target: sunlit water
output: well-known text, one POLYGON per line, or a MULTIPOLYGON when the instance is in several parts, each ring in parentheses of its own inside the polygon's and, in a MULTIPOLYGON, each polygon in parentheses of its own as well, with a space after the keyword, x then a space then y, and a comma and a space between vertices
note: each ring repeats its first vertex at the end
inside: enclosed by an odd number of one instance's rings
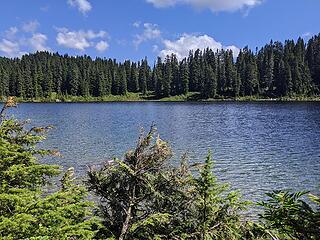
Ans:
POLYGON ((202 161, 210 148, 217 163, 215 171, 221 180, 231 183, 233 188, 240 189, 246 199, 255 200, 262 200, 264 192, 276 189, 309 190, 319 194, 320 174, 320 103, 166 103, 142 102, 140 103, 99 103, 77 104, 20 104, 18 108, 9 111, 9 115, 14 115, 20 119, 31 119, 33 125, 54 125, 55 127, 50 133, 48 139, 43 145, 52 149, 59 149, 64 157, 60 159, 47 159, 46 162, 60 164, 66 167, 74 166, 79 174, 84 175, 88 166, 98 164, 115 156, 120 158, 125 151, 135 146, 140 127, 148 129, 152 123, 156 124, 161 137, 169 142, 175 152, 174 156, 176 163, 183 153, 187 152, 191 162, 202 161))

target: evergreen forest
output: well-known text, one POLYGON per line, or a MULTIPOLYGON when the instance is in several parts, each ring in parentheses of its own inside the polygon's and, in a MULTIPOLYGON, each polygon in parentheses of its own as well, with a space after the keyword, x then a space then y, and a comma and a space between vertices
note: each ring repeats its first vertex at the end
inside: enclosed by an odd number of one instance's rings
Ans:
POLYGON ((187 58, 179 59, 173 54, 162 60, 159 56, 154 63, 149 63, 147 58, 137 62, 125 61, 120 63, 115 59, 92 58, 85 55, 76 57, 47 52, 39 52, 12 59, 0 56, 0 97, 15 96, 21 99, 59 99, 70 96, 102 98, 106 96, 125 96, 130 93, 135 93, 141 96, 157 99, 196 93, 198 99, 252 97, 267 98, 279 98, 283 97, 294 98, 299 96, 306 97, 314 97, 320 95, 320 34, 311 38, 307 43, 301 37, 297 41, 288 40, 283 43, 272 41, 261 48, 254 51, 247 47, 241 49, 239 55, 235 58, 232 50, 224 50, 200 49, 190 52, 187 58))

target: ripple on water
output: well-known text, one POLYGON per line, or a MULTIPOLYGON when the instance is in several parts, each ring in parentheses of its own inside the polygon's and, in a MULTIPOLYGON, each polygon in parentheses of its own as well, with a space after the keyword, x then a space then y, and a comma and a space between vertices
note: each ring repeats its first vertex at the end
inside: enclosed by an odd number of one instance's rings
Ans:
POLYGON ((120 157, 129 148, 134 148, 140 126, 149 129, 151 124, 155 123, 163 139, 168 140, 175 153, 175 162, 186 151, 191 161, 195 162, 205 159, 208 149, 212 150, 216 165, 215 171, 222 181, 230 182, 234 188, 239 188, 247 199, 256 201, 262 199, 264 192, 275 189, 310 190, 319 194, 320 172, 320 103, 153 103, 108 103, 86 104, 22 104, 16 109, 10 110, 14 115, 22 119, 30 118, 34 125, 46 125, 51 124, 55 126, 44 146, 60 150, 64 156, 62 159, 46 159, 47 162, 60 164, 66 167, 74 166, 78 172, 84 175, 88 165, 98 164, 115 156, 120 157))

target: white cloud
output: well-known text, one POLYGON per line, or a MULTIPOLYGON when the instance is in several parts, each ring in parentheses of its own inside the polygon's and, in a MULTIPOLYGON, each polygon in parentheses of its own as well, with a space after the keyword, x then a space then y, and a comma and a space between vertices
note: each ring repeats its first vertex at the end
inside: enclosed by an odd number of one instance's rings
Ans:
POLYGON ((50 51, 50 48, 46 44, 48 39, 45 34, 33 32, 37 29, 33 26, 39 26, 39 23, 34 21, 32 24, 27 24, 28 26, 23 25, 22 30, 24 31, 19 31, 18 27, 11 27, 4 32, 4 36, 0 42, 0 53, 8 57, 20 57, 24 54, 27 54, 28 52, 41 51, 50 51))
POLYGON ((228 11, 234 11, 247 8, 251 8, 261 3, 264 0, 146 0, 147 2, 152 4, 156 7, 170 7, 179 4, 191 5, 192 6, 199 9, 209 9, 213 12, 228 11))
POLYGON ((38 21, 34 20, 35 21, 31 21, 23 24, 22 29, 24 32, 28 32, 32 33, 36 31, 39 26, 40 25, 38 21))
POLYGON ((36 33, 32 35, 32 36, 29 40, 29 44, 31 48, 35 51, 50 51, 50 48, 46 46, 47 36, 41 33, 36 33))
POLYGON ((307 40, 311 38, 313 34, 310 32, 304 32, 306 33, 302 34, 302 37, 306 40, 307 40))
POLYGON ((152 52, 159 52, 159 46, 157 45, 153 45, 152 50, 152 52))
POLYGON ((240 53, 240 49, 237 47, 233 45, 225 47, 225 49, 230 50, 233 52, 233 56, 236 58, 239 54, 240 53))
POLYGON ((140 27, 141 23, 140 21, 137 21, 133 23, 133 27, 138 28, 140 27))
POLYGON ((5 31, 5 37, 9 39, 13 39, 17 36, 16 35, 19 31, 17 27, 10 27, 9 29, 5 31))
POLYGON ((97 43, 95 49, 96 47, 97 51, 102 52, 108 49, 109 45, 106 41, 101 41, 97 43))
POLYGON ((20 49, 19 43, 7 40, 8 39, 2 39, 2 41, 0 43, 0 52, 3 52, 5 56, 10 57, 20 57, 27 52, 22 52, 20 49))
POLYGON ((136 48, 138 48, 140 44, 146 41, 157 39, 161 38, 161 32, 158 27, 158 25, 149 23, 144 23, 143 26, 144 29, 142 33, 136 35, 134 40, 133 43, 136 48))
MULTIPOLYGON (((182 1, 174 0, 145 0, 149 3, 151 3, 156 7, 168 7, 176 5, 179 1, 180 2, 182 1)), ((187 2, 186 0, 185 2, 187 2)))
POLYGON ((82 14, 86 14, 88 12, 92 9, 92 7, 89 1, 85 0, 68 0, 68 3, 70 6, 78 8, 78 9, 82 14))
POLYGON ((99 38, 103 38, 107 36, 107 33, 104 31, 100 30, 99 32, 95 33, 94 31, 90 30, 89 29, 86 33, 87 37, 90 39, 99 38))
POLYGON ((229 49, 233 51, 234 55, 238 55, 239 51, 240 51, 237 47, 233 46, 223 46, 223 44, 217 41, 211 37, 207 35, 203 35, 197 36, 196 35, 184 34, 178 39, 174 41, 168 40, 163 40, 164 48, 164 49, 160 51, 159 55, 163 58, 164 58, 168 55, 174 54, 176 55, 178 59, 183 59, 183 58, 188 56, 190 50, 195 50, 199 49, 202 50, 206 48, 209 48, 215 51, 217 50, 224 49, 229 49))
POLYGON ((91 30, 85 31, 82 30, 78 31, 70 31, 66 28, 59 28, 57 29, 58 33, 56 39, 57 43, 67 48, 70 48, 79 50, 84 51, 85 49, 96 45, 96 43, 92 40, 99 38, 103 38, 107 36, 107 33, 104 31, 95 32, 91 30))

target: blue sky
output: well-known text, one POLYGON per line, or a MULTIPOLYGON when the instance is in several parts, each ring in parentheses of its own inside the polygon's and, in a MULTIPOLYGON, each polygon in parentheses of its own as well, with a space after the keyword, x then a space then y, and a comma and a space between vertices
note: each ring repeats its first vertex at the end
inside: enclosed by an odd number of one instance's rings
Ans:
POLYGON ((287 39, 297 39, 300 35, 307 40, 311 36, 320 32, 320 0, 314 0, 9 0, 3 0, 0 17, 0 56, 18 57, 25 53, 30 53, 40 50, 46 50, 62 54, 79 55, 87 54, 93 57, 101 57, 138 60, 147 56, 151 61, 157 56, 175 53, 181 58, 187 54, 189 49, 210 47, 215 49, 222 48, 233 49, 236 55, 238 49, 247 45, 251 48, 260 47, 272 39, 283 41, 287 39))

